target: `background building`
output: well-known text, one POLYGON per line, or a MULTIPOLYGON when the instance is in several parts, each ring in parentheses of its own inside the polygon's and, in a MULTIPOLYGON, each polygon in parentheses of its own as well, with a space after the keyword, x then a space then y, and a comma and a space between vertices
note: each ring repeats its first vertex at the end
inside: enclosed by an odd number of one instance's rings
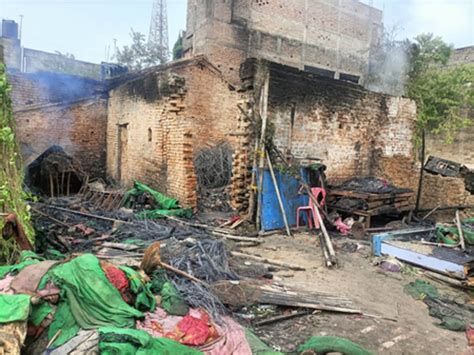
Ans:
POLYGON ((240 65, 248 58, 259 58, 294 67, 328 77, 362 83, 368 68, 368 60, 371 48, 377 43, 382 26, 382 11, 355 0, 217 0, 188 0, 187 28, 184 40, 184 52, 187 57, 204 53, 232 82, 238 82, 240 65))

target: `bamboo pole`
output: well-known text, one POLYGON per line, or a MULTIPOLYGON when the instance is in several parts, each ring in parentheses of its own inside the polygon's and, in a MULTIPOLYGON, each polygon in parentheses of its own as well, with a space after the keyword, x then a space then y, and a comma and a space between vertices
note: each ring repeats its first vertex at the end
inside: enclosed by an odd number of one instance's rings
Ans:
POLYGON ((291 237, 292 235, 290 230, 288 221, 286 213, 281 196, 280 191, 271 160, 268 151, 266 151, 267 161, 275 190, 284 222, 287 234, 287 235, 291 237))
POLYGON ((265 140, 267 123, 268 101, 269 85, 270 75, 268 71, 264 83, 260 100, 260 116, 262 121, 261 132, 259 147, 259 178, 257 190, 257 207, 256 224, 257 230, 261 230, 261 216, 263 185, 263 179, 265 163, 265 159, 264 155, 266 150, 265 147, 265 140))
POLYGON ((459 210, 457 210, 456 213, 456 224, 459 232, 460 242, 461 249, 464 251, 466 250, 465 241, 461 223, 460 219, 459 210))

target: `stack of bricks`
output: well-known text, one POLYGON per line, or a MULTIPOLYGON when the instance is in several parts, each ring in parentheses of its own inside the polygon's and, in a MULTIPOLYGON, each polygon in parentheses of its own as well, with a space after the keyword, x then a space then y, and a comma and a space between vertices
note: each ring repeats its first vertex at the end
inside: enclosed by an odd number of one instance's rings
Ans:
POLYGON ((239 140, 239 148, 233 156, 233 160, 231 192, 231 199, 230 203, 233 208, 241 213, 243 213, 247 211, 249 207, 249 199, 252 187, 252 170, 251 147, 250 120, 249 118, 252 114, 252 106, 250 98, 243 99, 239 102, 239 106, 247 109, 246 114, 241 114, 239 118, 240 127, 239 140))
POLYGON ((237 153, 233 155, 233 173, 231 189, 231 207, 240 212, 244 212, 248 210, 251 185, 251 169, 249 172, 249 157, 250 155, 247 149, 242 149, 237 153))

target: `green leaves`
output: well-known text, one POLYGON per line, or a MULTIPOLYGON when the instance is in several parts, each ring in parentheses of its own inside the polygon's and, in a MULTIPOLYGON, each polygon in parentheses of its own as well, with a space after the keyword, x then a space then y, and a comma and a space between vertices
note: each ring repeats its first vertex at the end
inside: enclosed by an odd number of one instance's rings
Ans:
MULTIPOLYGON (((23 189, 23 175, 19 152, 15 136, 14 120, 12 112, 11 101, 9 94, 11 89, 8 83, 4 65, 0 62, 0 212, 15 213, 24 228, 28 238, 33 242, 34 240, 34 232, 30 223, 30 218, 29 207, 26 203, 27 196, 23 189)), ((18 253, 18 248, 14 242, 14 239, 8 240, 4 240, 0 235, 0 261, 12 261, 18 253)), ((3 219, 0 219, 0 231, 3 226, 3 219)))
POLYGON ((468 65, 454 66, 450 67, 446 65, 452 52, 452 47, 448 45, 439 37, 435 37, 431 34, 424 34, 416 37, 415 42, 410 44, 410 64, 409 79, 407 85, 407 95, 418 103, 418 131, 427 130, 436 134, 443 135, 446 142, 452 142, 456 133, 461 129, 473 124, 471 116, 474 109, 474 66, 468 65))

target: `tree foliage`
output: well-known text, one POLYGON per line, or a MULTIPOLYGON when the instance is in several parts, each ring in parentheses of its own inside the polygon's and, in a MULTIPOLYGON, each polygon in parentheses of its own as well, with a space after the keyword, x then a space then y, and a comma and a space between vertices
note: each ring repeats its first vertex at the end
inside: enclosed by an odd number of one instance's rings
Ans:
POLYGON ((180 33, 176 42, 173 48, 173 60, 177 60, 182 58, 183 56, 183 35, 184 34, 180 33))
MULTIPOLYGON (((23 189, 23 181, 22 166, 18 146, 15 135, 15 130, 10 97, 10 87, 7 80, 4 64, 0 63, 0 212, 14 213, 24 228, 28 238, 33 242, 34 240, 34 233, 30 223, 30 219, 29 208, 26 203, 27 196, 23 189)), ((0 260, 9 262, 15 259, 17 255, 18 248, 13 238, 6 240, 0 234, 0 260)), ((0 217, 0 231, 3 226, 3 221, 0 217)))
POLYGON ((465 127, 474 124, 471 116, 474 111, 474 93, 473 89, 474 77, 474 65, 464 65, 450 67, 446 65, 452 52, 452 47, 448 45, 439 37, 435 37, 431 34, 424 34, 416 37, 408 46, 409 50, 408 54, 409 62, 408 80, 406 86, 406 92, 409 97, 416 101, 418 109, 418 131, 427 130, 433 133, 443 135, 447 142, 451 142, 456 132, 465 127))
POLYGON ((146 40, 145 35, 139 32, 135 32, 132 28, 130 35, 132 42, 130 46, 126 45, 121 49, 117 49, 115 56, 115 58, 119 64, 126 65, 131 70, 139 70, 148 67, 161 64, 166 62, 167 58, 162 55, 160 48, 146 40))

